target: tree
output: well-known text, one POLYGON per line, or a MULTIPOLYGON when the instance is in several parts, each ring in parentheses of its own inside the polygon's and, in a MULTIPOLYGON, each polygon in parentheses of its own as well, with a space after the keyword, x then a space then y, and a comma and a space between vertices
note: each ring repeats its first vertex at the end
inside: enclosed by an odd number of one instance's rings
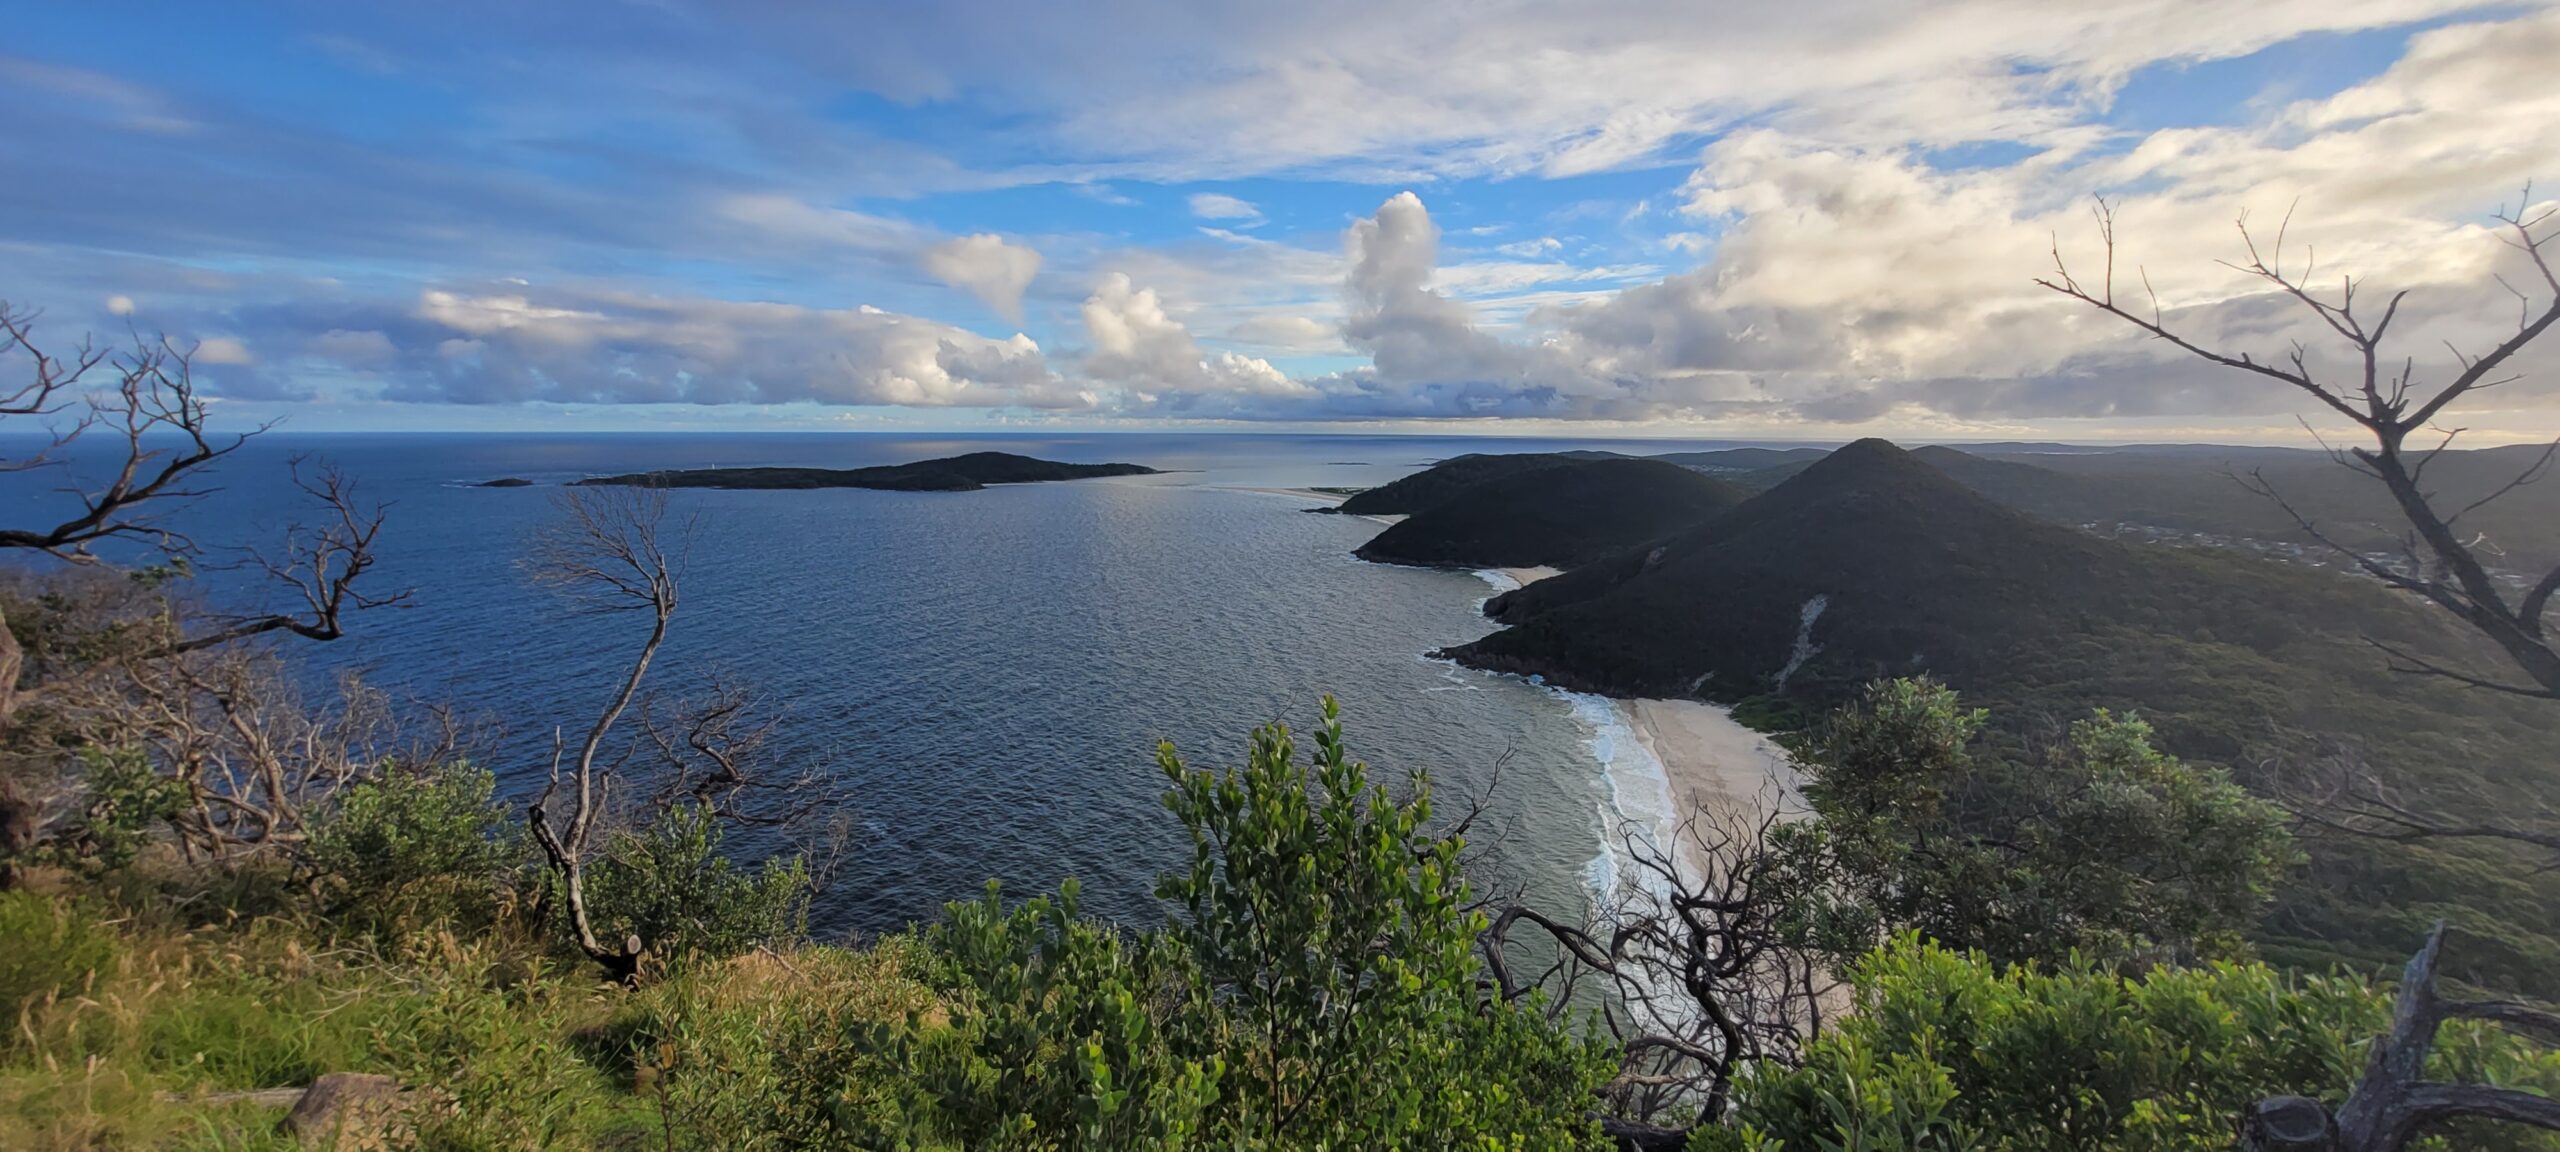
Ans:
POLYGON ((566 487, 557 499, 559 518, 538 533, 527 563, 535 581, 567 590, 599 613, 645 613, 649 622, 643 643, 579 743, 574 759, 567 763, 566 815, 554 816, 553 806, 562 802, 564 743, 556 736, 545 790, 527 807, 529 828, 555 879, 575 945, 617 981, 634 982, 648 944, 635 933, 610 944, 599 935, 587 895, 588 858, 605 806, 606 770, 597 763, 615 724, 633 703, 666 636, 678 604, 679 585, 674 564, 659 536, 667 508, 664 489, 636 487, 566 487))
POLYGON ((1585 923, 1566 924, 1516 901, 1495 915, 1481 946, 1504 1001, 1521 1003, 1537 993, 1558 1015, 1585 1001, 1586 985, 1599 986, 1602 1022, 1616 1042, 1619 1069, 1600 1089, 1602 1130, 1633 1149, 1684 1148, 1694 1128, 1723 1117, 1736 1082, 1755 1065, 1791 1065, 1826 1024, 1840 987, 1821 951, 1812 946, 1797 921, 1798 862, 1772 847, 1782 823, 1775 803, 1746 813, 1691 812, 1665 845, 1630 830, 1623 835, 1634 876, 1585 923), (1541 956, 1546 965, 1531 976, 1516 967, 1522 956, 1541 956), (1545 948, 1512 937, 1525 927, 1545 948))
POLYGON ((1972 748, 1985 713, 1962 708, 1954 692, 1926 678, 1879 682, 1792 743, 1815 819, 1772 831, 1805 883, 1800 913, 1806 930, 1845 962, 1904 928, 1950 948, 1981 951, 2000 963, 2064 961, 2076 955, 2112 962, 2230 955, 2293 857, 2279 809, 2248 795, 2217 770, 2189 766, 2154 749, 2146 724, 2102 710, 2076 723, 2035 762, 2016 762, 1972 748))

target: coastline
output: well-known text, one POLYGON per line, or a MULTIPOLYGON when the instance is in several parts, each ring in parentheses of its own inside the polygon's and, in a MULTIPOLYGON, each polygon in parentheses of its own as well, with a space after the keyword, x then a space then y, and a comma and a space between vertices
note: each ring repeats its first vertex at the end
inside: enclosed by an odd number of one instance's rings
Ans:
MULTIPOLYGON (((1347 495, 1306 488, 1285 488, 1233 486, 1225 490, 1309 500, 1337 507, 1348 499, 1347 495)), ((1407 518, 1401 514, 1361 515, 1355 517, 1385 525, 1393 525, 1407 518)))
POLYGON ((1695 812, 1720 820, 1755 818, 1773 807, 1782 819, 1800 818, 1805 812, 1800 795, 1800 779, 1783 750, 1772 739, 1733 720, 1729 708, 1692 700, 1628 699, 1615 701, 1622 717, 1648 752, 1660 763, 1671 788, 1675 819, 1686 819, 1695 812))

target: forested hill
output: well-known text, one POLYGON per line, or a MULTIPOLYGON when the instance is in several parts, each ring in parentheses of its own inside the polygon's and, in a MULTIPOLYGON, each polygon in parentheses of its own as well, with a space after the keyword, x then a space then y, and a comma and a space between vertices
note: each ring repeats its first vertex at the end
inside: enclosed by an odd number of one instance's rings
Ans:
POLYGON ((1751 495, 1746 488, 1656 460, 1620 458, 1569 462, 1557 467, 1535 468, 1475 484, 1387 529, 1358 550, 1359 557, 1377 562, 1472 567, 1575 566, 1623 548, 1653 541, 1693 526, 1751 495))
POLYGON ((596 477, 575 482, 582 485, 642 485, 678 488, 769 489, 859 488, 910 491, 975 491, 990 485, 1047 482, 1100 477, 1156 474, 1156 469, 1129 463, 1077 464, 1043 460, 1011 453, 987 451, 904 464, 853 469, 766 467, 669 470, 596 477))
POLYGON ((1333 510, 1352 515, 1409 515, 1427 510, 1480 483, 1608 456, 1604 453, 1519 453, 1515 454, 1467 454, 1443 460, 1422 471, 1353 495, 1333 510))
MULTIPOLYGON (((1767 491, 1661 545, 1627 551, 1494 599, 1487 610, 1511 627, 1446 653, 1469 666, 1541 676, 1563 687, 1620 695, 1714 698, 1781 712, 1827 703, 1874 677, 1933 673, 2012 726, 2001 738, 2018 746, 2094 707, 2136 710, 2154 722, 2171 751, 2228 766, 2261 786, 2278 770, 2345 752, 2432 795, 2456 796, 2487 811, 2559 786, 2560 740, 2541 705, 2461 692, 2442 682, 2392 674, 2367 637, 2458 660, 2475 658, 2475 645, 2434 613, 2364 580, 2226 551, 2124 543, 2041 521, 1995 503, 1899 448, 1873 439, 1842 448, 1767 491)), ((2318 882, 2289 895, 2275 933, 2312 955, 2380 960, 2430 908, 2493 928, 2516 949, 2505 960, 2526 983, 2560 992, 2560 976, 2524 974, 2560 957, 2560 908, 2516 870, 2408 853, 2386 867, 2365 849, 2324 854, 2318 882)))

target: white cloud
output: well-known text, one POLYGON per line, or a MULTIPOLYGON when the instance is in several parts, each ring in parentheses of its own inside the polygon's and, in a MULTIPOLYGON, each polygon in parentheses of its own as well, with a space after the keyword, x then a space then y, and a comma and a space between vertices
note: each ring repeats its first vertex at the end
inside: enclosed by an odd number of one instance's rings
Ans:
POLYGON ((132 297, 120 293, 106 297, 105 306, 110 314, 120 317, 130 317, 136 310, 136 304, 132 297))
POLYGON ((1264 217, 1258 207, 1237 197, 1216 193, 1199 193, 1188 197, 1188 205, 1192 214, 1200 219, 1238 221, 1247 226, 1260 223, 1264 217))
POLYGON ((220 366, 246 366, 255 364, 258 360, 245 344, 236 338, 218 336, 203 339, 194 346, 190 357, 194 364, 220 366))
POLYGON ((1082 371, 1100 381, 1128 388, 1141 395, 1141 403, 1160 393, 1284 396, 1313 395, 1313 390, 1289 378, 1266 361, 1232 352, 1204 355, 1188 328, 1168 314, 1155 290, 1137 287, 1124 273, 1105 276, 1082 306, 1082 315, 1090 347, 1081 364, 1082 371))
POLYGON ((968 290, 989 308, 1018 326, 1022 321, 1021 298, 1043 263, 1040 253, 1028 246, 1012 244, 992 232, 961 237, 933 247, 924 254, 923 265, 929 273, 947 284, 968 290))

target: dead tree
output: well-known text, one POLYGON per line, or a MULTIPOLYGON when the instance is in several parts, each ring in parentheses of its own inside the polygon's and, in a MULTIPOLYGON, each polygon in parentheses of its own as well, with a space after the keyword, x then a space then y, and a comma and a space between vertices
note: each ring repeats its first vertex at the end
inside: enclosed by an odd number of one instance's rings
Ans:
POLYGON ((2365 1071, 2345 1101, 2333 1112, 2316 1100, 2292 1095, 2259 1100, 2241 1121, 2242 1145, 2251 1152, 2398 1152, 2431 1127, 2462 1118, 2484 1118, 2560 1131, 2560 1099, 2487 1085, 2431 1082, 2423 1078, 2426 1064, 2442 1023, 2460 1018, 2492 1021, 2549 1043, 2560 1043, 2560 1015, 2513 1001, 2478 1001, 2445 999, 2436 987, 2437 967, 2447 930, 2440 923, 2406 967, 2398 990, 2390 1033, 2374 1042, 2365 1071))
POLYGON ((626 983, 636 981, 647 944, 634 935, 611 945, 598 936, 585 893, 586 864, 605 807, 608 767, 598 764, 614 726, 633 703, 666 636, 679 599, 676 566, 660 536, 668 504, 665 491, 656 487, 567 487, 558 495, 559 518, 536 536, 526 565, 536 581, 569 591, 591 612, 645 614, 650 621, 644 642, 565 766, 566 744, 556 735, 547 786, 528 808, 529 826, 556 882, 576 945, 612 978, 626 983), (555 816, 552 806, 563 801, 564 787, 567 813, 555 816))
POLYGON ((2225 262, 2301 305, 2346 347, 2350 368, 2342 378, 2323 376, 2299 341, 2279 361, 2207 348, 2173 330, 2144 275, 2145 303, 2129 307, 2116 299, 2116 246, 2112 208, 2102 199, 2095 212, 2106 269, 2094 286, 2076 279, 2055 245, 2053 274, 2035 283, 2103 311, 2193 356, 2295 389, 2359 429, 2366 442, 2331 450, 2335 459, 2382 484, 2407 525, 2400 563, 2387 563, 2345 547, 2300 513, 2260 477, 2254 487, 2289 513, 2299 529, 2373 578, 2436 604, 2497 645, 2522 678, 2486 676, 2451 667, 2406 649, 2375 641, 2402 671, 2448 678, 2473 688, 2560 701, 2560 637, 2549 631, 2547 618, 2560 585, 2560 566, 2513 594, 2484 561, 2477 537, 2464 536, 2463 517, 2548 474, 2560 449, 2558 440, 2508 483, 2458 509, 2446 510, 2425 485, 2427 468, 2465 429, 2438 424, 2458 401, 2520 379, 2509 367, 2517 355, 2560 321, 2560 274, 2550 259, 2555 209, 2533 210, 2530 186, 2516 210, 2498 212, 2507 245, 2521 254, 2550 298, 2537 306, 2529 292, 2508 285, 2521 304, 2514 332, 2477 356, 2452 348, 2458 370, 2442 385, 2420 383, 2414 357, 2394 357, 2383 349, 2408 292, 2392 294, 2374 316, 2357 278, 2342 275, 2333 294, 2313 287, 2317 254, 2306 252, 2299 270, 2286 267, 2284 226, 2263 252, 2244 215, 2239 226, 2248 262, 2225 262), (2434 442, 2413 448, 2411 439, 2431 433, 2434 442))
POLYGON ((1484 940, 1483 951, 1501 997, 1516 1001, 1535 989, 1545 990, 1550 1011, 1568 1011, 1587 982, 1600 985, 1603 1017, 1622 1050, 1620 1071, 1601 1088, 1600 1126, 1626 1148, 1683 1148, 1692 1124, 1715 1122, 1725 1112, 1738 1074, 1757 1061, 1793 1062, 1822 1027, 1840 986, 1790 923, 1794 882, 1784 860, 1767 846, 1781 818, 1774 804, 1746 814, 1691 813, 1666 846, 1631 833, 1624 838, 1634 873, 1611 904, 1585 924, 1566 924, 1519 903, 1499 910, 1484 940), (1514 969, 1524 945, 1511 937, 1525 924, 1541 939, 1545 965, 1532 975, 1514 969))
MULTIPOLYGON (((179 831, 182 845, 217 855, 284 842, 298 825, 302 785, 337 775, 332 755, 312 744, 313 735, 341 729, 340 720, 303 710, 253 658, 224 655, 240 642, 271 634, 323 641, 342 636, 347 611, 402 603, 406 594, 374 595, 365 589, 384 517, 380 507, 363 508, 344 474, 295 461, 295 484, 325 510, 318 522, 289 528, 280 550, 229 563, 262 573, 297 606, 282 612, 219 613, 202 610, 171 591, 151 591, 91 622, 97 643, 77 664, 36 667, 0 608, 0 734, 11 734, 23 710, 42 699, 51 724, 78 715, 113 724, 130 746, 219 748, 211 757, 162 764, 186 785, 203 820, 179 831), (225 792, 213 764, 260 764, 246 775, 256 786, 225 792), (243 732, 246 716, 298 717, 279 733, 243 732)), ((209 468, 264 429, 223 436, 212 431, 186 349, 139 336, 119 350, 87 341, 57 356, 35 338, 35 313, 0 304, 0 362, 26 373, 0 392, 0 418, 42 421, 48 437, 34 453, 0 463, 0 470, 72 469, 75 446, 87 478, 61 488, 71 507, 32 526, 0 526, 0 551, 47 556, 71 570, 117 570, 101 550, 117 544, 171 572, 227 563, 163 519, 165 514, 213 491, 203 483, 209 468)), ((0 867, 47 837, 46 804, 19 772, 0 773, 0 867)))

